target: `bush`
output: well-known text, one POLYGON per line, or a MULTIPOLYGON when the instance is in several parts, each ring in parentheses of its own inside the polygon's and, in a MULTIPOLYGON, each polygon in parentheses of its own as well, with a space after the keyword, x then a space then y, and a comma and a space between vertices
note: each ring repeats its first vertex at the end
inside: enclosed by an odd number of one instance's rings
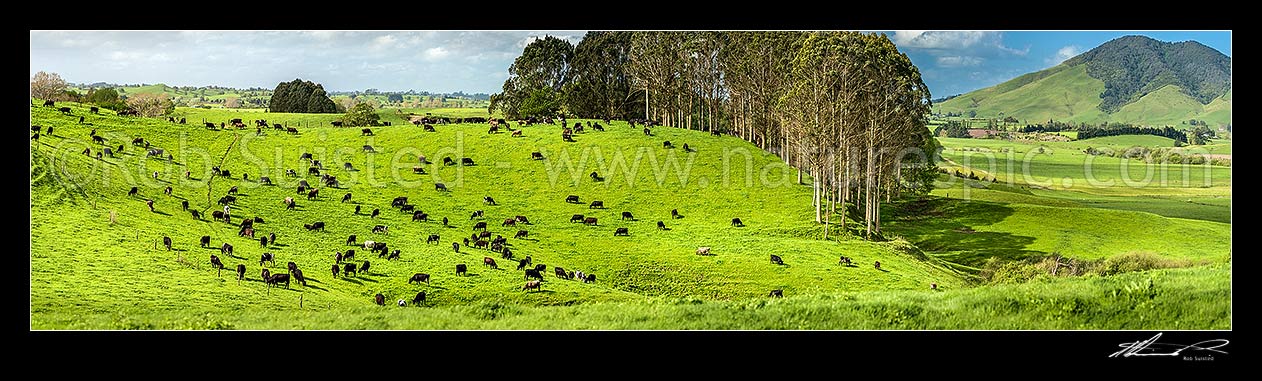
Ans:
POLYGON ((351 107, 341 119, 346 126, 370 126, 375 125, 379 119, 379 117, 371 105, 367 103, 359 103, 351 107))

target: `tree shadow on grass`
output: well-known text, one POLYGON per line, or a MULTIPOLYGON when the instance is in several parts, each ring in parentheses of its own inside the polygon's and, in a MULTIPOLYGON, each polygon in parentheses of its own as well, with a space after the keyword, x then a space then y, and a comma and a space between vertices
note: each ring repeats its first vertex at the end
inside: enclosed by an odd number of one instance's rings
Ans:
POLYGON ((995 257, 1007 260, 1018 260, 1040 256, 1044 253, 1025 249, 1034 242, 1036 238, 1001 232, 985 232, 977 230, 1000 222, 1014 214, 1014 209, 1004 204, 979 201, 969 201, 937 197, 927 197, 920 200, 892 203, 882 218, 889 222, 884 230, 903 236, 923 250, 951 262, 974 267, 982 266, 988 258, 995 257))

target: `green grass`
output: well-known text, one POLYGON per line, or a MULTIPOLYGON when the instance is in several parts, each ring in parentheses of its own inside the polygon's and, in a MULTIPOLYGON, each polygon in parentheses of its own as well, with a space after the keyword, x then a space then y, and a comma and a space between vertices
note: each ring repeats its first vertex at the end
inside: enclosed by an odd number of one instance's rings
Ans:
MULTIPOLYGON (((335 310, 370 304, 372 295, 382 292, 394 300, 426 289, 434 306, 457 306, 491 302, 536 306, 633 301, 651 297, 689 297, 707 300, 741 300, 761 297, 774 288, 797 294, 863 290, 923 289, 930 282, 961 288, 967 281, 944 265, 898 242, 876 243, 849 239, 823 241, 821 229, 812 222, 809 186, 794 185, 795 173, 773 156, 733 137, 713 137, 701 132, 663 128, 651 139, 619 122, 602 132, 578 134, 578 143, 561 143, 559 126, 526 126, 524 138, 487 134, 485 125, 445 125, 430 134, 410 125, 377 128, 375 137, 361 136, 358 128, 302 128, 298 136, 271 130, 256 138, 254 129, 208 131, 196 125, 174 125, 163 120, 87 114, 84 107, 72 106, 75 115, 87 115, 88 126, 48 108, 32 107, 33 124, 56 127, 54 136, 40 138, 32 152, 32 314, 37 321, 47 314, 140 311, 175 313, 200 307, 282 309, 299 303, 335 310), (516 257, 532 256, 535 262, 598 274, 595 284, 558 280, 548 268, 543 292, 523 293, 521 272, 497 253, 467 247, 454 254, 450 244, 469 234, 471 210, 485 209, 490 231, 507 236, 516 257), (178 204, 184 198, 205 214, 221 208, 214 202, 232 186, 241 187, 233 215, 263 217, 258 233, 277 233, 280 245, 263 250, 255 240, 237 237, 235 224, 192 219, 178 204), (328 269, 349 234, 386 242, 402 252, 402 260, 387 262, 358 249, 357 261, 372 260, 372 275, 332 279, 328 269), (298 210, 286 212, 280 200, 294 195, 296 179, 286 178, 282 170, 292 168, 305 175, 307 166, 297 158, 311 151, 347 189, 324 188, 315 202, 297 196, 298 210), (264 252, 274 253, 281 272, 288 261, 299 263, 311 286, 267 290, 259 280, 258 256, 264 252), (235 256, 220 255, 229 269, 245 263, 248 279, 238 284, 230 270, 217 277, 207 259, 218 250, 197 247, 201 235, 210 235, 215 248, 227 241, 235 246, 235 256), (79 154, 85 147, 100 148, 85 138, 93 127, 113 147, 126 146, 118 158, 99 160, 79 154), (411 222, 409 216, 388 206, 394 196, 404 196, 434 219, 451 218, 451 229, 436 222, 411 222), (139 136, 174 154, 173 162, 146 158, 128 142, 139 136), (738 171, 725 181, 722 172, 725 154, 739 171, 748 157, 754 171, 749 184, 738 171), (516 215, 527 215, 534 225, 503 229, 498 222, 516 215), (601 226, 589 227, 567 222, 573 213, 599 217, 601 226), (479 165, 447 167, 440 164, 443 156, 474 158, 479 165), (407 285, 407 278, 418 271, 433 274, 432 285, 407 285), (429 176, 411 173, 419 153, 438 163, 426 166, 429 176), (697 153, 661 149, 661 140, 690 144, 697 153), (641 158, 633 177, 612 162, 641 158), (233 177, 210 179, 210 167, 221 163, 233 177), (327 232, 307 232, 301 224, 326 221, 327 232), (865 266, 840 267, 835 264, 843 253, 865 266), (472 276, 453 276, 456 263, 468 263, 472 276), (500 271, 481 266, 483 256, 496 257, 500 271), (713 246, 714 257, 693 254, 698 246, 713 246), (175 252, 159 246, 163 235, 173 237, 175 252), (769 265, 768 254, 782 255, 787 266, 769 265), (631 237, 612 237, 614 227, 629 227, 631 237), (389 236, 368 232, 377 224, 390 226, 389 236), (581 195, 582 206, 562 202, 568 194, 581 195), (424 237, 440 233, 441 245, 426 245, 424 237), (598 184, 586 176, 597 169, 607 180, 598 184), (590 200, 603 200, 609 209, 588 209, 590 200), (618 221, 622 210, 634 213, 638 221, 618 221), (257 176, 269 176, 278 186, 260 186, 257 176), (542 151, 549 160, 529 161, 531 151, 542 151), (529 239, 511 239, 518 228, 530 231, 529 239), (741 217, 748 227, 729 227, 731 217, 741 217), (452 192, 435 192, 435 181, 445 182, 452 192), (501 205, 484 206, 482 196, 493 196, 501 205), (157 214, 147 210, 144 198, 155 199, 157 214), (676 207, 685 218, 672 221, 668 212, 676 207), (138 197, 125 196, 130 186, 140 187, 138 197), (379 153, 362 153, 363 144, 372 144, 379 153), (887 271, 872 270, 870 263, 880 260, 887 271), (383 211, 377 219, 365 214, 375 207, 383 211), (354 194, 351 203, 338 201, 347 191, 354 194), (354 205, 363 205, 365 215, 352 215, 354 205), (657 220, 664 220, 671 230, 656 230, 657 220), (760 183, 762 168, 774 184, 760 183), (173 186, 173 197, 161 194, 165 186, 173 186), (117 224, 107 221, 110 211, 117 212, 117 224), (354 163, 355 171, 342 170, 343 162, 354 163), (562 165, 567 154, 576 166, 562 165)), ((209 120, 254 119, 265 114, 222 110, 180 110, 209 120)), ((318 121, 329 116, 268 114, 268 121, 318 121)))
POLYGON ((255 307, 238 310, 197 306, 181 311, 153 311, 131 307, 91 314, 64 312, 32 315, 33 329, 444 329, 475 330, 524 329, 561 330, 607 329, 752 329, 996 329, 1000 330, 1091 329, 1161 330, 1172 329, 1231 329, 1231 268, 1230 264, 1148 271, 1115 276, 1044 279, 1028 283, 961 289, 835 293, 801 296, 788 293, 784 299, 761 298, 735 301, 704 301, 693 299, 658 299, 558 307, 536 307, 487 302, 464 306, 417 308, 354 306, 326 309, 312 303, 300 311, 295 305, 275 310, 255 307))
POLYGON ((1182 92, 1178 86, 1168 85, 1149 93, 1111 114, 1099 110, 1100 95, 1104 90, 1104 82, 1087 75, 1086 65, 1072 66, 1058 65, 1052 68, 1024 75, 994 86, 973 91, 936 105, 933 110, 940 113, 954 112, 965 113, 975 111, 978 117, 998 118, 1005 116, 1013 116, 1026 123, 1037 123, 1050 120, 1093 123, 1114 122, 1161 126, 1167 125, 1177 128, 1191 128, 1183 122, 1192 119, 1205 120, 1215 127, 1231 123, 1231 92, 1206 104, 1201 104, 1182 92))

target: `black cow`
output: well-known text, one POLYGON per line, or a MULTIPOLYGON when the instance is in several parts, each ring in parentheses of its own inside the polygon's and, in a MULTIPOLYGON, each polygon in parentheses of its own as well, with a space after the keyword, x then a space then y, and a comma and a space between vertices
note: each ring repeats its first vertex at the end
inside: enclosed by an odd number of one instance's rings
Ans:
POLYGON ((733 218, 730 225, 738 227, 743 227, 744 225, 740 218, 733 218))
POLYGON ((317 230, 324 231, 325 224, 321 221, 318 221, 311 224, 304 224, 304 227, 309 231, 317 230))
POLYGON ((260 266, 264 266, 264 263, 269 262, 275 265, 274 256, 273 254, 269 253, 263 253, 260 258, 260 266))
POLYGON ((429 284, 430 277, 429 274, 423 273, 416 273, 409 279, 408 283, 410 284, 414 282, 418 283, 423 282, 429 284))
POLYGON ((365 135, 369 135, 370 136, 374 135, 372 130, 368 128, 363 128, 361 131, 361 136, 365 135))
POLYGON ((456 271, 456 275, 460 275, 468 273, 467 272, 467 267, 466 265, 462 263, 463 264, 457 264, 455 267, 456 271))
POLYGON ((432 243, 436 243, 440 240, 440 236, 436 234, 432 234, 430 235, 429 235, 426 242, 427 244, 432 243))
POLYGON ((461 164, 464 166, 473 166, 475 165, 474 161, 470 158, 461 158, 461 164))
POLYGON ((568 195, 565 201, 568 203, 579 203, 579 196, 575 195, 568 195))
POLYGON ((373 218, 377 217, 380 213, 379 209, 373 209, 373 210, 370 215, 373 218))
POLYGON ((211 237, 209 236, 202 236, 200 240, 200 243, 201 247, 207 247, 210 245, 211 237))
POLYGON ((485 222, 479 222, 474 225, 473 230, 486 230, 487 226, 485 222))
POLYGON ((554 272, 558 278, 567 279, 568 279, 567 273, 566 272, 563 268, 558 266, 554 268, 554 272))
POLYGON ((347 245, 356 245, 357 236, 353 234, 351 236, 350 234, 346 242, 347 245))
POLYGON ((337 127, 342 127, 343 123, 344 122, 338 121, 332 121, 331 124, 332 126, 337 127))
POLYGON ((771 290, 771 291, 768 296, 771 297, 783 297, 783 290, 781 289, 774 289, 776 290, 771 290))
POLYGON ((617 228, 614 234, 614 236, 618 236, 620 235, 625 236, 629 236, 629 232, 627 228, 617 228))
POLYGON ((657 221, 657 226, 659 230, 667 230, 667 229, 663 221, 657 221))
POLYGON ((187 200, 183 200, 181 204, 182 206, 182 210, 183 210, 187 211, 188 209, 189 204, 187 200))
POLYGON ((446 186, 442 183, 435 183, 435 189, 441 191, 447 191, 447 190, 446 186))
POLYGON ((366 260, 363 264, 359 269, 359 272, 363 273, 367 275, 371 275, 369 272, 370 265, 370 261, 366 260))
POLYGON ((457 253, 459 253, 459 247, 460 247, 459 243, 455 242, 452 243, 453 250, 457 253))
POLYGON ((547 266, 548 265, 542 264, 536 264, 534 268, 537 271, 541 273, 545 271, 547 266))
POLYGON ((227 243, 224 243, 221 247, 221 254, 226 254, 231 256, 233 253, 233 246, 227 243))
POLYGON ((401 212, 413 212, 416 206, 408 204, 410 205, 403 205, 400 209, 401 212))
POLYGON ((210 259, 210 264, 211 262, 213 268, 215 268, 221 272, 224 266, 219 257, 211 254, 210 259))
POLYGON ((129 196, 133 196, 137 194, 138 192, 138 187, 132 187, 129 191, 127 195, 129 196))
POLYGON ((411 302, 415 305, 421 305, 425 303, 426 301, 426 292, 424 291, 420 291, 414 298, 411 302))
POLYGON ((532 152, 531 157, 534 160, 544 160, 544 157, 541 152, 532 152))
POLYGON ((628 211, 624 211, 621 215, 622 220, 627 220, 629 219, 634 221, 635 220, 632 214, 628 211))
POLYGON ((484 203, 490 205, 497 205, 496 201, 491 197, 489 196, 485 196, 484 199, 484 203))
POLYGON ((300 269, 295 268, 292 272, 293 278, 305 287, 307 286, 304 275, 303 274, 300 269))
MULTIPOLYGON (((68 107, 62 107, 58 109, 61 113, 69 115, 70 113, 71 115, 71 109, 68 107)), ((79 121, 82 122, 82 120, 79 121)))
POLYGON ((673 144, 669 141, 664 141, 663 143, 663 147, 667 149, 671 149, 674 148, 673 144))
POLYGON ((51 107, 55 106, 55 104, 53 100, 46 100, 43 104, 43 106, 47 107, 51 107))
POLYGON ((271 177, 263 176, 259 178, 260 183, 268 185, 272 185, 272 182, 270 178, 271 177))
POLYGON ((671 213, 672 219, 678 219, 683 217, 679 214, 677 209, 672 209, 671 213))
POLYGON ((598 201, 594 201, 589 205, 589 209, 596 208, 604 208, 603 201, 602 201, 596 200, 598 201))
POLYGON ((588 217, 584 219, 583 223, 587 225, 594 226, 598 225, 597 224, 597 218, 593 217, 588 217))
POLYGON ((341 202, 343 202, 344 203, 350 200, 351 200, 352 195, 351 193, 347 193, 342 197, 341 202))
POLYGON ((364 145, 361 149, 365 152, 374 153, 376 152, 374 148, 370 145, 364 145))
MULTIPOLYGON (((374 300, 377 305, 379 305, 384 306, 385 302, 385 298, 383 294, 379 293, 378 293, 374 296, 374 300)), ((335 122, 333 123, 338 123, 338 126, 340 126, 340 122, 335 122)))
POLYGON ((377 233, 388 234, 388 227, 383 225, 377 225, 372 228, 372 233, 377 233))
POLYGON ((592 283, 596 281, 596 276, 593 274, 586 274, 586 277, 583 279, 584 283, 592 283))
POLYGON ((784 264, 781 257, 777 256, 778 255, 771 254, 770 257, 770 262, 773 264, 779 265, 783 265, 784 264))
POLYGON ((168 236, 164 236, 163 239, 163 243, 167 250, 171 250, 172 245, 172 241, 170 237, 168 236))
POLYGON ((243 280, 245 275, 246 270, 246 266, 243 264, 238 264, 237 269, 238 276, 238 280, 243 280))
POLYGON ((484 211, 480 210, 475 210, 477 211, 472 212, 470 218, 470 220, 484 216, 484 211))
POLYGON ((517 239, 526 238, 528 235, 528 231, 524 230, 520 230, 515 234, 514 238, 517 239))
POLYGON ((539 271, 540 270, 530 269, 526 269, 524 277, 525 279, 534 278, 535 278, 542 281, 543 277, 539 271))
POLYGON ((346 263, 343 270, 344 276, 350 276, 357 275, 356 266, 357 268, 356 264, 352 263, 346 263))
POLYGON ((336 264, 332 264, 331 269, 332 277, 335 278, 337 277, 340 271, 340 267, 336 264))
POLYGON ((412 220, 415 221, 428 221, 428 215, 429 214, 418 211, 413 214, 413 216, 412 220))

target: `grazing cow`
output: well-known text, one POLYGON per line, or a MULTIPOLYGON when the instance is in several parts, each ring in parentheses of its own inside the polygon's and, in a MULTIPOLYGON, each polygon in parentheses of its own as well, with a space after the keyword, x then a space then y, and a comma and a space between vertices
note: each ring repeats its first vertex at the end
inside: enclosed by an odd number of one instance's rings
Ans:
POLYGON ((515 226, 517 221, 515 220, 517 219, 509 218, 505 220, 504 220, 502 224, 502 226, 515 226))
POLYGON ((270 178, 266 176, 263 176, 259 178, 260 183, 268 185, 272 185, 272 182, 270 178))
POLYGON ((316 167, 309 167, 308 175, 319 175, 320 173, 320 168, 316 167))
POLYGON ((614 234, 614 236, 618 236, 620 235, 625 236, 629 236, 629 232, 627 228, 617 228, 614 234))
POLYGON ((496 262, 490 257, 484 257, 484 258, 483 262, 484 266, 489 266, 495 269, 498 269, 496 262))
POLYGON ((415 305, 423 305, 426 301, 426 293, 425 291, 421 291, 413 298, 412 303, 415 305))
POLYGON ((530 224, 530 223, 526 216, 518 215, 513 218, 517 221, 517 222, 525 224, 530 224))
POLYGON ((137 194, 138 192, 138 187, 131 187, 127 195, 129 196, 133 196, 137 194))
POLYGON ((424 131, 429 132, 436 132, 434 127, 432 125, 428 124, 424 124, 423 129, 424 127, 424 131))
POLYGON ((593 217, 588 217, 584 219, 583 223, 586 225, 592 226, 596 226, 597 224, 597 218, 593 217))
POLYGON ((596 182, 600 182, 604 180, 603 178, 599 176, 597 172, 594 171, 589 174, 589 176, 592 180, 596 182))
POLYGON ((203 247, 207 247, 210 245, 211 237, 209 236, 202 236, 200 240, 200 246, 203 247))
POLYGON ((311 189, 307 194, 308 201, 309 200, 314 200, 318 195, 318 189, 311 189))
POLYGON ((496 201, 491 197, 489 196, 484 196, 484 203, 490 205, 497 205, 496 201))
POLYGON ((485 222, 479 222, 474 225, 473 230, 486 230, 487 226, 485 222))
POLYGON ((276 242, 276 234, 273 232, 268 235, 268 239, 271 244, 275 244, 276 242))
POLYGON ((423 167, 417 166, 412 167, 414 174, 426 174, 426 173, 423 167))
POLYGON ((843 265, 850 266, 852 262, 851 258, 844 256, 840 256, 838 264, 843 265))
POLYGON ((286 127, 285 129, 287 133, 292 134, 298 134, 299 132, 296 128, 292 127, 286 127))
POLYGON ((774 254, 770 254, 770 262, 773 264, 780 265, 784 265, 782 258, 774 254))
POLYGON ((225 242, 221 247, 221 254, 225 254, 230 256, 233 255, 233 246, 230 244, 225 242))
POLYGON ((783 298, 783 290, 781 289, 774 289, 776 290, 771 290, 768 296, 771 297, 783 298))
POLYGON ((547 265, 543 264, 536 264, 534 268, 537 271, 541 273, 545 271, 547 267, 547 265))
POLYGON ((432 243, 436 243, 440 240, 440 236, 436 234, 432 234, 430 235, 429 235, 426 241, 427 244, 432 243))
POLYGON ((324 231, 325 224, 321 221, 318 221, 311 224, 304 224, 304 227, 309 231, 317 230, 324 231))
POLYGON ((743 227, 744 225, 740 218, 733 218, 731 221, 731 225, 737 227, 743 227))
POLYGON ((170 237, 168 236, 164 236, 163 239, 163 243, 167 250, 171 250, 172 245, 172 241, 170 237))
POLYGON ((464 166, 473 166, 475 165, 474 161, 470 158, 465 157, 461 159, 461 164, 464 166))
POLYGON ((413 212, 416 206, 408 204, 410 205, 403 205, 400 209, 401 212, 413 212))
POLYGON ((579 196, 575 195, 568 195, 565 201, 568 203, 579 203, 579 196))
POLYGON ((296 171, 292 169, 287 169, 286 172, 286 176, 291 177, 297 177, 296 171))
POLYGON ((698 255, 710 255, 710 253, 711 247, 699 247, 696 251, 697 256, 698 255))
POLYGON ((297 281, 305 287, 307 286, 304 276, 300 269, 295 268, 292 270, 292 274, 295 280, 297 281))
POLYGON ((211 254, 210 259, 210 264, 211 262, 213 268, 215 268, 221 272, 224 266, 219 257, 211 254))
POLYGON ((446 186, 442 183, 435 183, 435 189, 439 191, 447 191, 447 190, 446 186))
POLYGON ((677 209, 672 209, 671 212, 672 219, 678 219, 683 217, 679 214, 677 209))
POLYGON ((427 221, 428 219, 428 215, 429 214, 418 211, 413 214, 412 221, 427 221))
POLYGON ((474 247, 477 248, 487 248, 488 245, 488 241, 479 240, 474 242, 473 243, 474 247))
POLYGON ((651 131, 649 128, 645 127, 643 130, 644 135, 648 136, 652 136, 651 131))
POLYGON ((509 248, 503 248, 502 252, 501 257, 505 259, 510 259, 512 258, 513 254, 509 248))
POLYGON ((239 236, 249 236, 250 238, 254 238, 254 230, 251 228, 244 228, 239 231, 239 236))
POLYGON ((560 278, 564 279, 568 279, 568 276, 566 272, 563 268, 559 266, 554 268, 554 271, 557 277, 560 278))
POLYGON ((354 249, 349 249, 343 254, 342 259, 344 261, 349 261, 354 259, 355 253, 354 249))
POLYGON ((522 130, 516 130, 518 131, 514 131, 511 135, 513 137, 520 137, 524 136, 522 130))
POLYGON ((525 279, 534 278, 535 278, 542 281, 543 277, 538 270, 532 269, 528 269, 526 270, 525 271, 525 276, 524 274, 525 279))
POLYGON ((309 160, 310 160, 314 157, 309 153, 304 153, 300 155, 300 160, 304 159, 309 160))
POLYGON ((348 192, 342 197, 341 202, 344 203, 352 199, 352 194, 348 192))
POLYGON ((92 138, 95 144, 96 143, 101 144, 105 144, 105 139, 101 136, 93 136, 92 138))
POLYGON ((529 265, 529 261, 526 259, 520 259, 518 265, 517 270, 521 270, 525 268, 529 265))
POLYGON ((429 274, 423 273, 416 273, 409 279, 408 283, 410 284, 414 282, 419 283, 423 282, 429 284, 430 279, 429 274))
POLYGON ((260 247, 266 248, 268 245, 269 241, 267 236, 264 236, 259 238, 260 247))
POLYGON ((596 208, 604 208, 603 201, 602 201, 596 200, 598 201, 594 201, 589 205, 589 209, 596 208))
POLYGON ((532 280, 534 281, 528 281, 522 289, 528 291, 533 289, 534 290, 541 290, 541 282, 537 280, 532 280))
POLYGON ((664 141, 663 143, 663 147, 667 149, 671 149, 674 148, 673 144, 669 141, 664 141))
MULTIPOLYGON (((384 306, 384 304, 385 298, 383 294, 379 293, 377 293, 374 297, 375 303, 378 305, 384 306)), ((340 126, 340 122, 334 122, 336 126, 340 126)))
POLYGON ((586 274, 586 276, 583 280, 584 283, 594 283, 596 280, 596 275, 594 274, 586 274))
POLYGON ((444 226, 448 226, 449 225, 449 221, 447 217, 443 217, 442 222, 444 226))
POLYGON ((350 171, 354 169, 352 163, 346 162, 348 163, 344 163, 344 170, 350 171))
POLYGON ((388 226, 381 225, 377 225, 372 228, 372 232, 375 233, 380 233, 389 235, 388 234, 388 226))
POLYGON ((37 132, 33 134, 30 139, 33 141, 38 141, 39 137, 40 136, 38 132, 37 132))
POLYGON ((528 235, 528 231, 524 230, 520 230, 515 234, 514 238, 517 239, 526 238, 528 235))
POLYGON ((238 280, 243 280, 245 275, 246 270, 246 266, 243 264, 238 264, 237 267, 238 280))
POLYGON ((622 220, 635 220, 632 214, 628 211, 624 211, 621 215, 622 220))
POLYGON ((373 218, 377 217, 380 213, 380 210, 375 208, 371 213, 371 217, 373 218))
POLYGON ((357 268, 356 264, 352 263, 346 263, 343 270, 344 276, 353 276, 357 275, 356 266, 357 268))
POLYGON ((227 193, 230 194, 238 194, 239 192, 238 186, 232 186, 228 191, 227 193))
POLYGON ((456 271, 456 275, 460 275, 468 273, 467 272, 467 267, 465 264, 461 263, 462 264, 457 264, 455 267, 456 271))
POLYGON ((344 122, 338 121, 332 121, 331 124, 332 126, 337 127, 342 127, 343 123, 344 122))
POLYGON ((879 270, 881 269, 881 265, 879 261, 875 261, 875 265, 874 263, 875 269, 879 270))
POLYGON ((260 266, 264 266, 264 262, 269 262, 273 265, 275 265, 274 256, 273 254, 269 253, 263 253, 260 258, 260 266))
POLYGON ((47 107, 51 107, 55 106, 54 101, 52 100, 46 100, 43 104, 43 106, 47 107))
POLYGON ((459 243, 455 242, 452 243, 453 250, 457 253, 459 253, 459 247, 460 247, 459 243))
POLYGON ((361 136, 365 135, 369 135, 370 136, 374 135, 372 130, 369 128, 363 128, 361 131, 361 136))
POLYGON ((374 153, 376 152, 374 148, 370 145, 364 145, 361 149, 365 152, 374 153))
POLYGON ((286 209, 293 209, 296 207, 296 203, 292 197, 286 197, 283 202, 286 206, 286 209))
POLYGON ((230 203, 234 203, 237 199, 233 196, 223 196, 218 200, 218 204, 222 205, 226 205, 230 203))
POLYGON ((366 260, 363 264, 359 269, 359 272, 364 274, 367 275, 371 275, 369 272, 370 265, 370 261, 366 260))
POLYGON ((531 156, 532 160, 544 160, 544 155, 540 152, 532 152, 531 156))
POLYGON ((470 221, 471 220, 475 218, 479 218, 484 216, 484 211, 480 210, 475 210, 477 211, 472 212, 470 217, 470 221))
MULTIPOLYGON (((67 107, 63 107, 59 108, 59 110, 61 113, 69 115, 71 114, 71 108, 67 107)), ((81 124, 82 122, 82 116, 80 122, 81 124)))
POLYGON ((657 228, 660 230, 667 230, 667 229, 663 221, 657 221, 657 228))
POLYGON ((191 210, 190 213, 193 218, 196 219, 200 220, 200 212, 196 210, 191 210))

